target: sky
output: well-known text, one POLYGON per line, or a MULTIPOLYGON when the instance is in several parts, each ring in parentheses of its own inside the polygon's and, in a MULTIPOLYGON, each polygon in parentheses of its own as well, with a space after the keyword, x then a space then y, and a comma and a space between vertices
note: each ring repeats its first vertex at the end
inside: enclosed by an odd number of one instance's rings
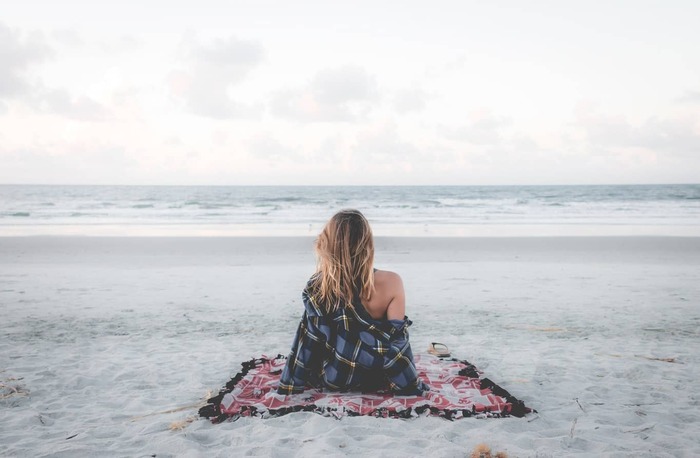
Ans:
POLYGON ((196 2, 130 1, 117 2, 27 0, 5 3, 0 14, 0 184, 363 185, 414 185, 700 183, 700 2, 694 1, 375 1, 266 1, 200 0, 196 2))

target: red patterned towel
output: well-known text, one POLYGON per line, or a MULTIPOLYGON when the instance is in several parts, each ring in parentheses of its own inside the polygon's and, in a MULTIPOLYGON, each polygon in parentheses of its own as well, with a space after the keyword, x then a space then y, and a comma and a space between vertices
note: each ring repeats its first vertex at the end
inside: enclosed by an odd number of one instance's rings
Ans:
POLYGON ((466 361, 440 358, 428 355, 416 355, 414 359, 419 375, 432 389, 424 396, 400 396, 384 391, 368 393, 354 392, 342 392, 314 389, 308 389, 300 394, 281 396, 276 393, 281 371, 284 367, 286 357, 279 355, 274 358, 263 357, 243 363, 243 370, 227 383, 218 395, 208 400, 208 404, 199 411, 202 417, 210 418, 216 423, 229 418, 236 419, 242 416, 259 416, 264 417, 277 416, 298 411, 311 411, 334 417, 365 415, 384 417, 408 418, 424 415, 440 416, 450 420, 473 416, 483 418, 513 416, 521 417, 533 410, 487 378, 481 378, 480 371, 466 361))

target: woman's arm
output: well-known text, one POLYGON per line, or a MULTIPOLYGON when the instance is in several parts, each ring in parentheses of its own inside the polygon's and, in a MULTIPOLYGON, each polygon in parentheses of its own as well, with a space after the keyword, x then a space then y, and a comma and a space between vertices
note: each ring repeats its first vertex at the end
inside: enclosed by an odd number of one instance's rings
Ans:
POLYGON ((321 368, 323 345, 325 338, 318 329, 317 324, 318 317, 308 317, 305 312, 297 330, 292 348, 281 376, 277 392, 282 395, 286 395, 303 392, 306 386, 321 368))

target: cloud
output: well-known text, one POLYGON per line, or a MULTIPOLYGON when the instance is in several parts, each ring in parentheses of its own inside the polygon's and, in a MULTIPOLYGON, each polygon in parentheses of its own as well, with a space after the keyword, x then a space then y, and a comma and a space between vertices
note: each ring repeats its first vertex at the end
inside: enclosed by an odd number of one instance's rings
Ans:
POLYGON ((27 71, 32 65, 43 62, 53 54, 42 33, 36 32, 23 34, 0 23, 0 98, 9 99, 21 96, 29 92, 32 86, 28 80, 27 71))
POLYGON ((323 138, 317 148, 312 151, 311 156, 315 163, 327 163, 336 164, 341 162, 346 156, 346 146, 343 137, 337 133, 330 136, 323 138))
POLYGON ((683 95, 677 98, 676 101, 682 103, 696 104, 700 104, 700 91, 686 91, 683 95))
POLYGON ((418 112, 422 111, 426 108, 428 95, 422 90, 413 88, 415 89, 406 89, 397 92, 392 100, 392 104, 395 110, 399 113, 404 114, 412 112, 418 112))
POLYGON ((352 65, 323 70, 317 73, 311 81, 303 88, 281 90, 274 95, 271 102, 271 109, 273 114, 279 117, 308 122, 352 122, 365 118, 379 99, 377 86, 374 77, 368 74, 364 68, 352 65))
POLYGON ((218 39, 211 43, 201 44, 195 41, 185 41, 182 46, 187 68, 171 72, 168 78, 171 94, 185 101, 186 109, 197 115, 218 119, 246 116, 256 113, 257 109, 234 101, 229 95, 229 89, 244 80, 252 70, 262 62, 264 55, 263 47, 257 42, 244 40, 233 37, 218 39))
POLYGON ((417 147, 413 144, 403 140, 399 135, 395 124, 391 123, 379 125, 358 134, 356 143, 352 149, 358 156, 364 158, 367 162, 386 163, 410 161, 424 157, 424 153, 417 147))
POLYGON ((112 118, 110 110, 100 103, 85 95, 73 96, 66 90, 62 89, 42 89, 38 95, 34 100, 34 104, 41 112, 60 115, 69 118, 82 121, 104 121, 112 118))
MULTIPOLYGON (((53 50, 47 43, 43 34, 38 32, 23 34, 0 23, 0 114, 9 111, 7 101, 19 101, 37 112, 61 115, 72 119, 93 121, 106 119, 110 116, 108 110, 102 105, 93 99, 85 95, 73 96, 67 90, 46 87, 41 80, 33 81, 29 80, 28 72, 32 66, 38 65, 55 55, 53 50)), ((80 38, 75 34, 65 31, 53 31, 52 37, 74 42, 80 38)))
POLYGON ((0 181, 6 183, 31 183, 62 184, 67 182, 88 184, 95 183, 106 183, 123 182, 137 169, 138 163, 130 157, 122 146, 107 144, 89 144, 77 142, 70 145, 63 145, 61 153, 49 152, 55 149, 51 144, 40 146, 36 145, 10 150, 0 150, 0 156, 3 162, 3 167, 0 171, 0 181))
POLYGON ((250 139, 249 144, 249 151, 254 157, 272 162, 296 160, 300 158, 300 156, 296 150, 282 144, 272 136, 269 134, 261 134, 250 139))
POLYGON ((56 47, 72 51, 95 52, 110 56, 110 59, 116 59, 118 54, 123 53, 131 53, 137 51, 142 48, 147 42, 142 35, 122 34, 96 39, 87 39, 82 33, 75 29, 66 28, 52 29, 48 35, 56 47))
POLYGON ((601 150, 608 148, 642 148, 656 152, 682 156, 700 154, 700 133, 697 120, 689 117, 679 118, 665 118, 653 117, 645 120, 638 125, 631 124, 624 116, 606 116, 594 113, 578 111, 576 121, 577 125, 584 133, 585 139, 590 147, 601 150))
POLYGON ((376 84, 373 77, 368 74, 362 67, 356 66, 347 66, 334 69, 328 69, 318 72, 312 82, 312 87, 315 96, 320 103, 332 105, 341 104, 353 101, 360 101, 375 100, 377 95, 376 84))
POLYGON ((492 114, 489 110, 481 109, 470 114, 468 123, 459 127, 440 126, 439 130, 445 138, 475 145, 497 145, 503 143, 507 138, 507 131, 511 126, 512 122, 509 118, 492 114))
POLYGON ((56 29, 51 32, 51 37, 58 43, 65 46, 73 48, 78 48, 84 46, 85 41, 78 32, 72 29, 56 29))
POLYGON ((123 35, 106 40, 102 40, 94 45, 103 52, 110 55, 115 55, 122 52, 132 52, 143 46, 145 42, 141 37, 129 34, 123 34, 123 35))

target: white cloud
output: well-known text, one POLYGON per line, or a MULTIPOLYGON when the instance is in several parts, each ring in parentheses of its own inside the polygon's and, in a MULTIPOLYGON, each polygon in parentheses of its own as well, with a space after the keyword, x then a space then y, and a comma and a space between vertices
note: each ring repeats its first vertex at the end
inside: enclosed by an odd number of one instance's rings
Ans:
POLYGON ((399 113, 404 114, 412 112, 420 112, 425 110, 427 104, 428 94, 420 89, 414 88, 412 89, 406 89, 397 91, 392 101, 393 108, 399 113))
POLYGON ((59 153, 55 152, 56 146, 51 144, 37 145, 9 150, 0 149, 3 165, 0 175, 0 181, 7 183, 40 183, 53 184, 76 183, 116 183, 128 181, 131 174, 138 170, 138 163, 127 154, 122 146, 114 145, 77 142, 57 147, 64 150, 59 153), (20 173, 24 170, 32 170, 31 180, 20 173))
MULTIPOLYGON (((53 114, 69 118, 90 121, 103 120, 109 118, 109 111, 101 104, 89 96, 83 95, 74 96, 67 89, 47 87, 41 79, 30 79, 29 70, 55 56, 55 51, 49 46, 43 33, 37 32, 25 34, 0 24, 0 97, 0 114, 8 112, 8 101, 17 102, 37 112, 53 114)), ((79 41, 79 35, 64 31, 51 34, 65 40, 79 41)))
POLYGON ((591 149, 602 150, 609 148, 641 148, 660 154, 687 156, 694 155, 700 155, 700 123, 697 118, 687 117, 651 117, 638 124, 632 123, 623 115, 612 116, 578 110, 576 122, 585 135, 585 140, 591 149))
POLYGON ((126 53, 136 51, 144 44, 144 40, 140 37, 130 34, 123 34, 117 37, 101 41, 95 44, 102 52, 113 56, 119 53, 126 52, 126 53))
POLYGON ((341 67, 326 69, 318 72, 306 86, 302 88, 282 90, 273 95, 271 106, 272 113, 277 116, 298 121, 317 122, 352 122, 365 119, 379 100, 379 91, 374 77, 367 73, 365 69, 359 66, 349 65, 341 67))
POLYGON ((700 91, 686 91, 683 95, 677 98, 677 101, 683 103, 696 104, 700 104, 700 91))
POLYGON ((0 98, 8 99, 23 96, 31 90, 32 85, 28 78, 27 71, 33 65, 44 61, 53 54, 46 42, 43 34, 39 32, 24 34, 5 25, 0 22, 0 98))
POLYGON ((361 158, 366 164, 379 163, 385 163, 413 161, 425 157, 425 151, 400 137, 395 124, 391 123, 384 123, 375 126, 358 134, 355 144, 352 149, 357 156, 361 158))
POLYGON ((51 37, 58 43, 62 45, 70 47, 75 48, 81 47, 85 45, 85 41, 82 37, 76 30, 72 29, 62 28, 64 29, 56 29, 51 32, 51 37))
POLYGON ((64 89, 41 89, 39 93, 33 98, 33 105, 41 112, 53 114, 76 120, 87 121, 103 121, 111 119, 112 115, 109 109, 89 96, 82 95, 74 96, 64 89))
POLYGON ((272 162, 288 162, 294 160, 299 160, 301 156, 296 149, 283 145, 269 133, 263 133, 255 136, 249 140, 249 151, 253 157, 266 160, 272 162))
POLYGON ((317 73, 311 84, 312 89, 317 100, 322 104, 335 105, 342 104, 354 101, 371 101, 376 100, 378 93, 374 77, 368 74, 365 69, 359 66, 349 65, 343 67, 323 70, 317 73))
POLYGON ((194 114, 210 118, 221 119, 250 116, 260 112, 259 107, 238 103, 229 94, 230 90, 246 78, 252 70, 262 62, 264 54, 263 46, 257 42, 230 37, 226 39, 217 39, 207 44, 201 44, 196 39, 186 38, 181 48, 187 68, 171 72, 168 78, 171 93, 177 98, 184 100, 186 109, 194 114))
POLYGON ((347 149, 343 137, 335 133, 334 135, 323 138, 316 149, 315 148, 311 155, 315 163, 325 163, 336 164, 341 162, 346 157, 347 149))
POLYGON ((493 114, 490 110, 482 108, 469 114, 467 123, 459 126, 440 126, 439 130, 444 137, 453 140, 476 145, 499 145, 506 141, 509 129, 512 125, 512 120, 507 117, 493 114))

